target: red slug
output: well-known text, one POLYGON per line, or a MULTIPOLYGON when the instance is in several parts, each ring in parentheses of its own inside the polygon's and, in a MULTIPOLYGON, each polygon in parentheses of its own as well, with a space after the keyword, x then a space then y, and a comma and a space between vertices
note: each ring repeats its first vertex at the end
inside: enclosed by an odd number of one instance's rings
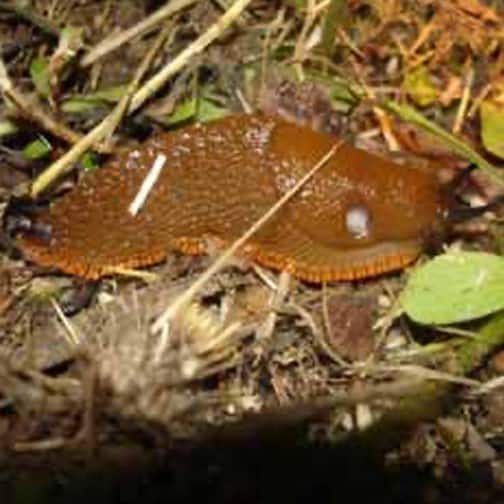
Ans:
MULTIPOLYGON (((27 258, 37 263, 94 280, 122 268, 134 268, 161 262, 172 249, 192 254, 206 253, 209 243, 228 245, 240 236, 328 152, 337 141, 335 137, 262 115, 235 115, 208 124, 192 126, 151 138, 139 149, 121 153, 35 217, 35 223, 48 231, 45 237, 25 230, 18 235, 17 242, 27 258), (128 209, 159 153, 167 157, 158 179, 137 216, 132 216, 128 209)), ((401 165, 343 143, 331 159, 274 217, 259 230, 240 253, 265 266, 290 272, 301 279, 314 282, 363 278, 403 267, 415 259, 429 237, 443 227, 446 204, 443 191, 435 172, 430 166, 401 165)))

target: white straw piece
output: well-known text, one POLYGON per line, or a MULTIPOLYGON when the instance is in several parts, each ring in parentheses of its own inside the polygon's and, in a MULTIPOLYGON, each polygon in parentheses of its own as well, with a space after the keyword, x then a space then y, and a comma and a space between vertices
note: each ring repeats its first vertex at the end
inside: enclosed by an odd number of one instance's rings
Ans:
POLYGON ((144 204, 150 192, 157 181, 167 159, 165 154, 158 154, 149 172, 143 181, 141 186, 133 201, 128 208, 129 213, 134 217, 136 216, 144 204))

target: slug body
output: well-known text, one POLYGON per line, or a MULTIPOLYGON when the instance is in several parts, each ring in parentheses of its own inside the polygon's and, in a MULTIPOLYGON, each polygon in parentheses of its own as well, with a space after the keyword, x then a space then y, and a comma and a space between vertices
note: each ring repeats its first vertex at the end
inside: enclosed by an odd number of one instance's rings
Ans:
MULTIPOLYGON (((95 173, 85 177, 77 186, 35 217, 35 225, 50 230, 49 238, 22 231, 16 240, 26 257, 37 263, 94 280, 122 268, 134 268, 162 261, 171 249, 193 254, 206 253, 210 242, 224 247, 237 239, 331 149, 337 141, 335 137, 260 115, 235 115, 208 124, 192 126, 154 137, 138 149, 119 154, 95 173), (137 215, 133 217, 128 210, 159 153, 167 157, 158 179, 137 215)), ((403 267, 417 257, 424 245, 424 240, 441 226, 445 206, 442 189, 432 168, 397 164, 344 143, 325 166, 257 232, 241 252, 244 256, 268 267, 288 271, 299 278, 314 282, 363 278, 403 267)))

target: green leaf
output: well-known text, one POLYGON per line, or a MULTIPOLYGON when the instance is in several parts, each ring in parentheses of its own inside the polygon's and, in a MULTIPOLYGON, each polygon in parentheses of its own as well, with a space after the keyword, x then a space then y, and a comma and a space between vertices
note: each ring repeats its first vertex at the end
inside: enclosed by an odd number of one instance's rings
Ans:
POLYGON ((43 57, 38 57, 33 60, 30 65, 29 69, 31 78, 36 89, 39 95, 43 97, 49 96, 50 92, 50 87, 48 65, 47 61, 43 57))
POLYGON ((52 149, 52 147, 48 140, 41 136, 28 144, 22 151, 25 158, 31 160, 35 160, 44 157, 50 153, 52 149))
POLYGON ((331 100, 334 110, 343 113, 349 113, 352 108, 358 103, 358 98, 347 82, 333 77, 330 88, 330 92, 331 100))
POLYGON ((171 126, 181 123, 193 118, 201 122, 207 122, 221 118, 228 114, 228 110, 215 104, 213 101, 205 98, 192 98, 179 104, 170 116, 166 119, 165 124, 171 126))
POLYGON ((403 88, 418 106, 424 107, 429 106, 437 100, 439 92, 435 86, 431 76, 426 67, 420 66, 412 72, 406 75, 403 84, 403 88))
POLYGON ((98 164, 96 155, 92 152, 87 151, 82 157, 80 162, 84 170, 89 172, 90 171, 94 170, 97 166, 98 164))
POLYGON ((216 104, 212 101, 207 99, 201 98, 198 105, 197 115, 197 119, 201 122, 207 122, 219 119, 229 114, 229 110, 216 104))
POLYGON ((115 103, 119 101, 126 91, 126 85, 118 85, 98 90, 94 93, 90 93, 86 95, 76 95, 64 101, 61 108, 64 112, 71 113, 81 113, 98 108, 107 106, 108 103, 115 103))
POLYGON ((175 125, 188 120, 192 118, 196 115, 197 104, 197 100, 194 98, 192 98, 183 102, 182 102, 176 106, 172 114, 166 119, 165 124, 168 125, 175 125))
POLYGON ((74 113, 76 114, 83 113, 100 108, 106 106, 106 103, 102 100, 97 100, 78 98, 72 98, 65 101, 61 106, 61 110, 66 113, 74 113))
POLYGON ((423 324, 449 324, 463 322, 479 318, 500 310, 504 309, 504 258, 493 254, 477 252, 454 252, 441 255, 414 271, 410 278, 406 287, 401 296, 401 305, 408 316, 416 322, 423 324))
POLYGON ((480 109, 481 127, 481 135, 484 147, 491 153, 503 159, 504 159, 504 106, 500 106, 490 101, 484 101, 481 105, 480 109))
POLYGON ((95 100, 102 100, 111 103, 115 103, 119 101, 124 95, 127 90, 128 85, 120 84, 118 85, 112 86, 97 90, 96 92, 91 94, 87 95, 88 98, 95 100))

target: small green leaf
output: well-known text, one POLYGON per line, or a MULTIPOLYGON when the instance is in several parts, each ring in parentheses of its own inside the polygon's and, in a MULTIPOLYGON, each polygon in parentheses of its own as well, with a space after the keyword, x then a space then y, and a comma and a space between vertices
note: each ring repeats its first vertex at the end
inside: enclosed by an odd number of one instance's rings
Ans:
POLYGON ((38 57, 33 60, 30 65, 30 75, 34 85, 38 93, 43 97, 49 96, 50 92, 50 84, 49 77, 48 64, 46 60, 42 57, 38 57))
POLYGON ((176 106, 172 114, 166 119, 165 124, 168 125, 175 125, 188 120, 192 118, 196 115, 197 104, 197 100, 194 98, 192 98, 183 102, 182 102, 176 106))
POLYGON ((476 319, 500 310, 504 309, 504 258, 493 254, 477 252, 455 252, 441 255, 414 271, 409 280, 400 300, 404 310, 411 319, 422 324, 452 324, 476 319))
POLYGON ((166 125, 172 126, 193 118, 201 122, 207 122, 221 118, 228 114, 228 110, 215 104, 213 101, 205 98, 195 99, 197 98, 192 98, 179 104, 165 122, 166 125))
POLYGON ((406 75, 403 84, 403 88, 418 106, 424 107, 428 106, 435 102, 438 97, 439 92, 435 86, 431 76, 426 68, 422 66, 420 66, 412 72, 406 75))
POLYGON ((86 99, 80 98, 71 98, 62 103, 61 110, 66 113, 72 113, 76 114, 83 113, 100 108, 106 106, 105 102, 101 100, 86 99))
POLYGON ((86 152, 81 159, 81 164, 82 166, 85 171, 90 171, 94 170, 97 166, 97 160, 96 155, 92 152, 86 152))
POLYGON ((357 104, 358 98, 349 85, 345 82, 341 80, 334 79, 332 81, 330 88, 331 103, 332 103, 334 110, 343 113, 349 113, 352 108, 357 104))
POLYGON ((504 107, 490 101, 484 101, 481 105, 480 109, 481 127, 481 135, 483 144, 486 150, 504 160, 504 107))
POLYGON ((128 85, 120 84, 118 85, 112 86, 101 89, 99 89, 94 93, 87 95, 90 99, 98 100, 102 100, 109 103, 115 103, 119 101, 124 95, 127 90, 128 85))
POLYGON ((212 101, 202 98, 198 104, 198 108, 196 116, 200 122, 207 122, 219 119, 229 114, 229 110, 216 104, 212 101))
POLYGON ((41 136, 28 144, 22 151, 25 158, 31 160, 35 160, 44 157, 50 153, 52 149, 52 147, 48 140, 41 136))
POLYGON ((94 93, 90 93, 86 95, 75 95, 64 101, 61 108, 64 112, 71 113, 81 113, 107 106, 110 103, 117 103, 123 96, 126 90, 126 85, 118 85, 98 90, 94 93))

